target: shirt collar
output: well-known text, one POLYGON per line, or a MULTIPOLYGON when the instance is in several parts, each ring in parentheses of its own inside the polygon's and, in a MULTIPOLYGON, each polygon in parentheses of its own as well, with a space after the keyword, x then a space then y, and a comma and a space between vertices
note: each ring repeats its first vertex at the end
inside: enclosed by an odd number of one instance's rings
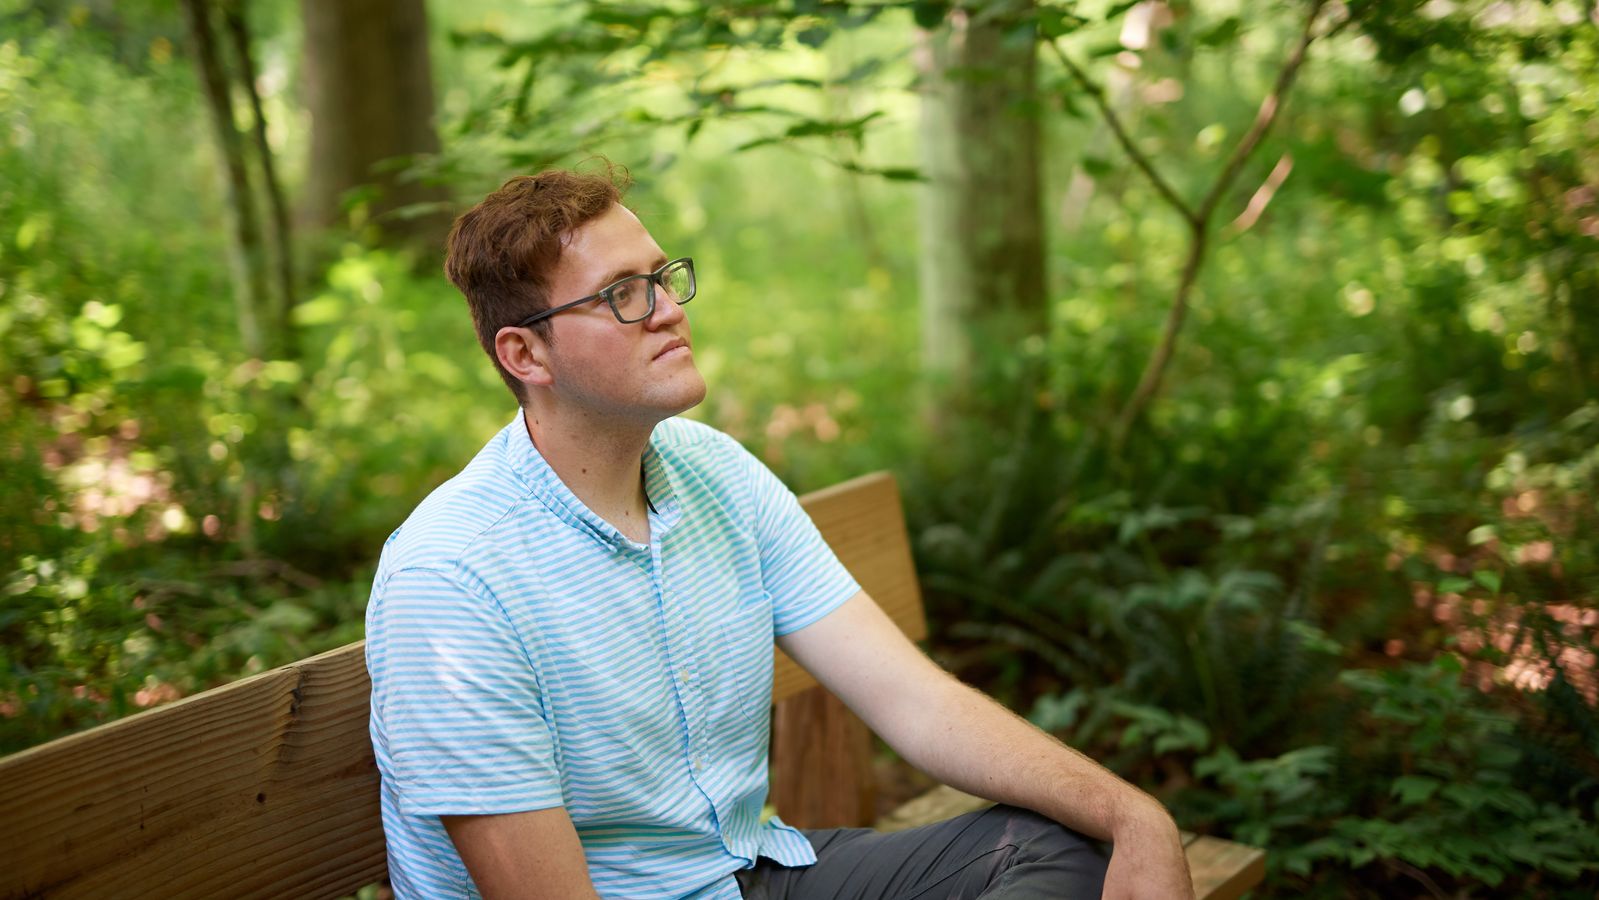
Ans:
MULTIPOLYGON (((550 511, 566 523, 617 549, 634 547, 633 542, 612 525, 589 509, 566 485, 539 452, 532 441, 525 423, 525 410, 520 409, 503 431, 508 463, 513 472, 550 511)), ((643 469, 645 493, 648 500, 652 542, 659 541, 679 519, 679 506, 670 475, 670 467, 661 446, 662 440, 658 427, 652 434, 643 454, 643 469)))

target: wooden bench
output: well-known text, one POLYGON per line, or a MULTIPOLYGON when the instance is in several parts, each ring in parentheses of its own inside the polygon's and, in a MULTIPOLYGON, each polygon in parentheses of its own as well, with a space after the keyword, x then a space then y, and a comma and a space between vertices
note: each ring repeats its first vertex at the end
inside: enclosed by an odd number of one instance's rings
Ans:
MULTIPOLYGON (((375 763, 367 732, 369 685, 360 642, 0 759, 0 897, 251 897, 338 898, 385 878, 386 868, 375 763)), ((862 824, 873 821, 872 744, 865 726, 780 652, 776 669, 771 801, 786 821, 802 828, 862 824)), ((801 501, 846 566, 914 640, 926 637, 926 626, 896 486, 890 476, 877 473, 808 495, 801 501)), ((1262 880, 1264 852, 1213 838, 1185 836, 1199 897, 1234 898, 1262 880)), ((982 806, 978 799, 943 787, 905 804, 878 824, 885 828, 909 827, 982 806)))

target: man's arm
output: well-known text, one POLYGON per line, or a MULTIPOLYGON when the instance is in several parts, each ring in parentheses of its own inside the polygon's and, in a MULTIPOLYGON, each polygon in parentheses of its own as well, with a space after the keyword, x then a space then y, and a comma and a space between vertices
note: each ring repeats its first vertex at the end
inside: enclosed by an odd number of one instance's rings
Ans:
POLYGON ((592 885, 580 841, 564 806, 546 809, 497 815, 445 816, 440 818, 481 895, 488 900, 565 900, 569 898, 599 898, 592 885))
POLYGON ((1090 837, 1111 840, 1115 845, 1105 885, 1104 897, 1191 898, 1192 888, 1180 837, 1172 818, 1156 800, 948 674, 919 651, 863 591, 819 621, 777 640, 782 648, 842 700, 907 761, 948 785, 994 801, 1032 809, 1090 837))

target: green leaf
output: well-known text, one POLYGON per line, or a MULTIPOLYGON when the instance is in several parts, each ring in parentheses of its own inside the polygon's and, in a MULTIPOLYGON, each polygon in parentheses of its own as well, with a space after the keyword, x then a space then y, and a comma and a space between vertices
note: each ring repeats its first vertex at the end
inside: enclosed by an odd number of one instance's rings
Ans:
POLYGON ((865 60, 855 65, 847 73, 833 80, 835 84, 851 84, 862 80, 881 70, 885 61, 882 57, 875 57, 865 60))
POLYGON ((642 31, 647 28, 653 19, 669 15, 665 10, 647 6, 636 6, 601 4, 588 6, 586 17, 590 22, 600 25, 630 28, 642 31))
POLYGON ((1077 15, 1068 8, 1052 6, 1044 6, 1038 9, 1036 16, 1038 35, 1040 39, 1051 40, 1074 32, 1086 25, 1088 21, 1077 15))
POLYGON ((873 173, 892 181, 908 181, 921 182, 927 180, 918 169, 911 167, 890 167, 873 170, 873 173))
POLYGON ((864 131, 864 126, 884 114, 881 110, 877 110, 853 119, 837 120, 805 120, 790 126, 787 132, 788 137, 833 134, 846 134, 857 137, 864 131))
POLYGON ((1142 0, 1121 0, 1109 8, 1104 15, 1104 21, 1108 22, 1121 16, 1133 7, 1137 5, 1142 0))
POLYGON ((1497 538, 1497 530, 1495 526, 1491 524, 1486 524, 1472 529, 1467 536, 1468 543, 1474 546, 1479 546, 1497 538))
POLYGON ((932 29, 938 27, 943 21, 948 10, 948 4, 934 0, 914 0, 911 6, 914 21, 918 27, 925 29, 932 29))
POLYGON ((1437 583, 1437 590, 1439 594, 1461 593, 1471 588, 1472 580, 1458 576, 1448 576, 1437 583))
POLYGON ((1395 779, 1390 789, 1390 795, 1398 798, 1404 805, 1417 805, 1425 802, 1435 794, 1441 785, 1440 780, 1423 776, 1405 775, 1395 779))
POLYGON ((831 29, 823 26, 813 26, 797 33, 794 38, 802 45, 816 49, 821 47, 831 35, 831 29))
POLYGON ((303 376, 303 370, 299 363, 289 360, 273 360, 266 363, 263 367, 261 375, 264 380, 283 384, 291 384, 300 381, 303 376))
POLYGON ((1484 569, 1475 571, 1472 575, 1476 581, 1491 592, 1497 595, 1500 591, 1502 583, 1502 578, 1499 572, 1484 569))
POLYGON ((1214 26, 1200 33, 1195 39, 1200 46, 1215 47, 1235 41, 1241 30, 1241 22, 1237 16, 1229 16, 1214 26))
POLYGON ((926 180, 918 168, 910 167, 896 167, 876 168, 845 161, 836 163, 844 170, 863 175, 877 176, 891 181, 914 182, 922 182, 926 180))
POLYGON ((305 326, 325 325, 341 319, 346 314, 346 305, 340 297, 332 295, 322 295, 295 306, 292 317, 296 325, 305 326))
POLYGON ((1065 695, 1047 694, 1039 698, 1028 718, 1044 731, 1056 731, 1072 728, 1076 725, 1089 698, 1086 692, 1079 688, 1072 690, 1065 695))
POLYGON ((15 243, 18 249, 26 251, 30 249, 40 235, 48 232, 50 223, 49 217, 43 213, 33 213, 26 218, 16 232, 15 243))

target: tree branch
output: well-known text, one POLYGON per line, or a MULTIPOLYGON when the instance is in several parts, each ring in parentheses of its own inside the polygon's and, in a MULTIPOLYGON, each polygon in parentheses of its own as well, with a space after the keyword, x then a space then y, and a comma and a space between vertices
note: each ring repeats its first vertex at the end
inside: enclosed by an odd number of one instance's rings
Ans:
POLYGON ((1133 425, 1152 399, 1161 384, 1165 370, 1174 353, 1176 340, 1186 316, 1189 297, 1204 259, 1208 235, 1203 225, 1196 225, 1191 235, 1189 249, 1172 304, 1169 310, 1159 343, 1146 364, 1137 386, 1118 416, 1112 433, 1111 448, 1112 456, 1118 456, 1133 425))
POLYGON ((1314 27, 1326 0, 1313 0, 1299 43, 1281 69, 1271 92, 1263 99, 1251 128, 1240 141, 1226 162, 1222 171, 1199 206, 1197 220, 1202 225, 1207 223, 1224 193, 1229 188, 1276 120, 1282 105, 1306 56, 1308 48, 1315 38, 1314 27))
POLYGON ((1276 192, 1287 178, 1293 167, 1293 162, 1290 154, 1285 153, 1275 165, 1265 180, 1251 197, 1243 212, 1231 222, 1223 232, 1231 236, 1241 233, 1252 227, 1268 207, 1276 192))
POLYGON ((266 282, 260 259, 261 239, 240 136, 234 121, 233 107, 210 16, 209 0, 182 0, 181 4, 194 45, 196 66, 223 169, 225 201, 232 232, 230 246, 241 342, 247 354, 255 358, 264 355, 260 321, 267 293, 266 282))
MULTIPOLYGON (((1147 362, 1137 386, 1117 418, 1111 437, 1111 453, 1118 456, 1135 422, 1139 419, 1159 389, 1175 349, 1175 344, 1186 315, 1189 298, 1204 260, 1210 221, 1220 200, 1276 120, 1315 34, 1315 26, 1326 0, 1312 0, 1300 40, 1278 73, 1273 89, 1262 102, 1252 126, 1232 152, 1197 210, 1186 216, 1191 229, 1189 251, 1160 340, 1147 362)), ((1057 52, 1074 71, 1074 78, 1078 72, 1057 48, 1057 52)), ((1141 165, 1152 178, 1154 169, 1141 165)), ((1110 112, 1101 100, 1101 108, 1108 116, 1110 112)), ((1123 141, 1131 153, 1130 142, 1123 141)))
POLYGON ((268 200, 271 217, 270 233, 277 259, 276 277, 279 294, 274 326, 274 349, 284 357, 298 356, 292 314, 297 303, 293 262, 293 252, 288 213, 283 191, 277 178, 272 151, 267 138, 267 125, 262 102, 256 85, 257 74, 251 50, 251 40, 242 0, 227 0, 220 8, 239 68, 238 80, 250 102, 252 117, 252 134, 263 177, 263 186, 268 200))
POLYGON ((1114 111, 1105 99, 1103 88, 1091 80, 1067 55, 1055 40, 1045 41, 1072 77, 1093 100, 1119 143, 1132 161, 1146 176, 1161 196, 1191 225, 1197 221, 1195 213, 1170 185, 1155 169, 1151 161, 1134 143, 1114 111))

